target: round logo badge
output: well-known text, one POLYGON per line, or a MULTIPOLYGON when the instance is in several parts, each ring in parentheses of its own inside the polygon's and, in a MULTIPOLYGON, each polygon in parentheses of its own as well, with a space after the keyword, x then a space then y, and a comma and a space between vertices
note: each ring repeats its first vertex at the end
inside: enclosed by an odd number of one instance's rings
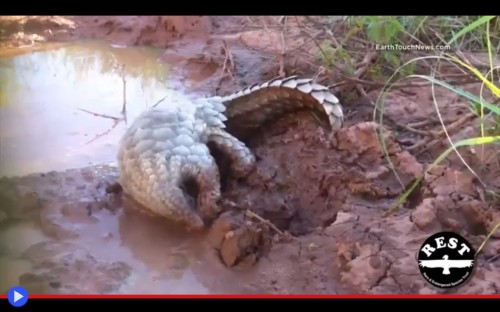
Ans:
POLYGON ((421 274, 432 285, 443 289, 456 287, 462 284, 469 279, 473 272, 475 265, 475 251, 471 244, 463 237, 456 233, 450 232, 441 232, 433 235, 425 240, 418 253, 418 263, 421 274))

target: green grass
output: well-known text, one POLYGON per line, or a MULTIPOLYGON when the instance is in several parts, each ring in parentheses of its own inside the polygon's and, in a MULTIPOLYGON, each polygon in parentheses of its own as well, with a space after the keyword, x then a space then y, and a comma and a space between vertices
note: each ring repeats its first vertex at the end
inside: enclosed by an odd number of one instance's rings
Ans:
MULTIPOLYGON (((493 62, 494 56, 498 54, 498 41, 499 25, 498 18, 494 16, 483 16, 467 19, 467 24, 453 23, 461 25, 460 29, 452 30, 448 28, 449 32, 445 32, 442 38, 452 37, 444 44, 451 46, 459 42, 464 42, 465 38, 469 38, 467 42, 471 43, 471 38, 475 38, 474 44, 486 50, 490 64, 489 70, 483 72, 455 54, 445 52, 425 57, 418 57, 400 66, 390 78, 385 89, 381 94, 377 102, 377 109, 383 112, 379 115, 378 122, 383 126, 384 96, 390 91, 393 80, 408 79, 422 79, 431 83, 434 106, 450 146, 429 165, 422 175, 417 178, 411 186, 407 188, 391 209, 384 216, 389 216, 399 208, 419 185, 427 172, 447 158, 454 151, 469 170, 481 181, 480 177, 469 166, 460 153, 460 149, 464 147, 481 146, 488 144, 500 144, 500 106, 486 100, 482 94, 475 95, 463 89, 436 78, 437 66, 430 67, 427 75, 408 74, 399 79, 397 73, 402 72, 404 67, 426 59, 433 59, 439 62, 448 62, 460 67, 465 71, 476 77, 483 84, 483 88, 489 91, 496 99, 500 99, 500 89, 493 73, 498 69, 493 62), (471 111, 477 114, 480 130, 476 137, 467 138, 454 142, 448 133, 439 108, 434 92, 435 86, 440 86, 459 95, 469 101, 471 111), (487 129, 486 120, 492 121, 492 125, 487 129)), ((477 251, 479 253, 493 233, 500 227, 499 222, 488 234, 485 240, 477 251)), ((378 133, 387 158, 390 162, 382 133, 378 133)), ((379 127, 382 132, 383 127, 379 127)), ((489 186, 483 184, 486 188, 489 186)))
MULTIPOLYGON (((333 19, 328 27, 335 33, 335 37, 340 37, 339 44, 334 44, 327 38, 321 42, 321 52, 316 56, 327 66, 340 61, 348 63, 345 74, 352 74, 353 70, 348 64, 354 64, 360 52, 362 54, 377 45, 417 45, 424 48, 420 51, 415 50, 415 54, 430 52, 425 50, 429 47, 437 47, 448 48, 445 52, 458 51, 485 51, 490 50, 496 52, 500 51, 500 18, 495 16, 360 16, 346 17, 341 21, 333 19), (366 44, 366 49, 359 52, 359 43, 362 39, 366 44), (488 30, 483 26, 486 22, 490 26, 488 30), (367 47, 370 43, 373 47, 367 47), (352 44, 354 41, 357 45, 352 44)), ((383 82, 396 71, 402 77, 414 73, 417 64, 412 62, 403 67, 403 56, 408 55, 409 50, 379 50, 374 64, 369 69, 370 79, 383 82)))

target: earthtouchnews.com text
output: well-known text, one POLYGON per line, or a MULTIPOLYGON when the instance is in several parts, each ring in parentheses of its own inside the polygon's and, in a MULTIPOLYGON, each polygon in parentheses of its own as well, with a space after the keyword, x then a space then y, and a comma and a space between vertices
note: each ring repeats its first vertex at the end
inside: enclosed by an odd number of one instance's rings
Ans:
POLYGON ((451 46, 447 45, 435 45, 413 44, 406 44, 408 45, 400 44, 376 44, 375 49, 379 51, 447 51, 451 50, 451 46))

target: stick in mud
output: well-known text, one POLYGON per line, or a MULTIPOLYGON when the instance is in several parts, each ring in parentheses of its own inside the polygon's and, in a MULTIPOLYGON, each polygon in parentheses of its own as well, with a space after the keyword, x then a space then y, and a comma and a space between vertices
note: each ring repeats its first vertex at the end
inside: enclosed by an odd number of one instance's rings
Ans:
MULTIPOLYGON (((266 224, 279 234, 285 236, 286 234, 277 228, 273 223, 268 220, 263 218, 250 210, 247 209, 245 212, 246 215, 251 218, 254 218, 266 224)), ((290 237, 294 238, 294 237, 290 235, 290 237)))

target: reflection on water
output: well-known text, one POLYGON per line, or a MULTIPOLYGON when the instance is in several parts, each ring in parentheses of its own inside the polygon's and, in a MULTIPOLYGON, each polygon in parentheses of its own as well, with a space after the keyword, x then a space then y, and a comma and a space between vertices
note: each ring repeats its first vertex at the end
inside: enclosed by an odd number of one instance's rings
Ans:
POLYGON ((24 175, 30 173, 81 167, 91 164, 115 161, 117 143, 127 125, 110 118, 97 117, 82 110, 120 118, 125 94, 127 113, 127 120, 131 120, 143 110, 153 105, 167 95, 167 100, 161 103, 172 103, 168 99, 182 96, 179 86, 167 79, 168 66, 157 61, 162 51, 157 49, 145 48, 117 48, 98 42, 86 42, 61 45, 54 47, 48 46, 46 50, 17 56, 0 58, 0 176, 24 175))

